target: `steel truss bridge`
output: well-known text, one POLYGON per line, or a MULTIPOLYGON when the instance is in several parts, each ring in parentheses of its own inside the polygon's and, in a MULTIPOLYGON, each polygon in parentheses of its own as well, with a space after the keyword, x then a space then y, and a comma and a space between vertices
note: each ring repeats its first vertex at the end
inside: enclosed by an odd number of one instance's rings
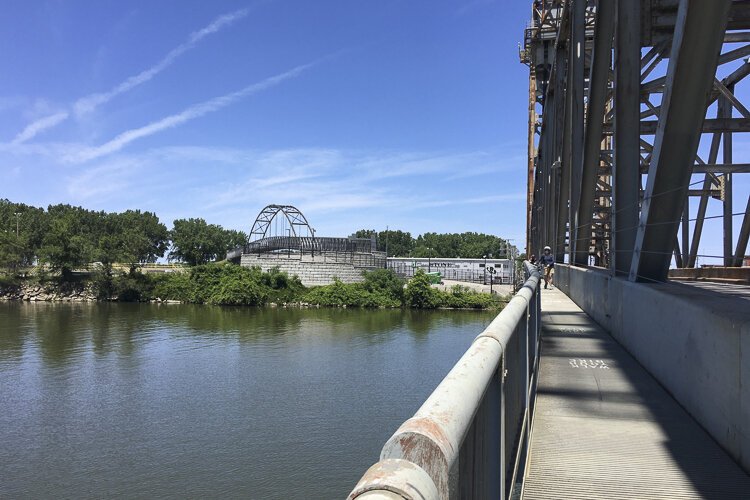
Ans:
POLYGON ((539 270, 526 262, 524 286, 468 349, 420 408, 398 427, 347 498, 367 500, 405 499, 712 498, 748 498, 750 487, 750 365, 742 356, 750 351, 750 286, 725 281, 680 283, 668 279, 670 267, 693 268, 701 257, 719 259, 724 270, 741 271, 750 232, 750 199, 745 200, 750 163, 735 162, 734 135, 750 132, 750 112, 742 101, 744 79, 750 72, 750 0, 534 0, 520 55, 529 70, 527 254, 532 255, 548 244, 556 257, 554 287, 543 286, 539 270), (701 236, 713 222, 721 226, 721 252, 701 254, 701 236))
POLYGON ((736 177, 750 172, 750 163, 736 163, 733 152, 733 134, 750 132, 750 113, 738 95, 750 70, 750 2, 725 0, 685 2, 677 0, 583 1, 540 0, 533 2, 532 20, 525 32, 521 60, 530 67, 529 92, 528 234, 527 251, 537 254, 544 245, 551 246, 558 261, 586 265, 592 263, 638 281, 664 281, 673 258, 677 268, 696 267, 704 225, 710 220, 723 224, 723 254, 705 257, 720 257, 725 267, 742 266, 750 233, 750 200, 734 200, 736 177), (706 217, 709 203, 721 205, 721 215, 706 217))

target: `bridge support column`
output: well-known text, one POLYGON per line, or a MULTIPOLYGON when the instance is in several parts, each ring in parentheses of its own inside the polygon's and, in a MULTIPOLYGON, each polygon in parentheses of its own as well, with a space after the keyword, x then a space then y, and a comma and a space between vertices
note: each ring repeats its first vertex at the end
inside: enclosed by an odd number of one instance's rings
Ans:
POLYGON ((617 0, 617 24, 615 36, 614 112, 614 147, 612 209, 612 233, 614 252, 614 274, 626 275, 630 269, 639 210, 640 176, 640 66, 641 57, 640 44, 640 1, 617 0))

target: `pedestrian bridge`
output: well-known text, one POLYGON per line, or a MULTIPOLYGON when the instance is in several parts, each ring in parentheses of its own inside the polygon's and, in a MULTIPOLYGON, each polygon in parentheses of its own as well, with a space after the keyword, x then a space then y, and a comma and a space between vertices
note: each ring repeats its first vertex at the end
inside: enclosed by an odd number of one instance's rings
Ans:
POLYGON ((414 416, 401 425, 383 447, 379 461, 368 470, 350 494, 349 499, 568 498, 750 498, 750 363, 742 361, 742 353, 750 351, 750 287, 734 287, 725 293, 681 283, 637 284, 596 269, 557 265, 558 288, 542 289, 538 272, 527 264, 527 278, 520 292, 476 340, 414 416))

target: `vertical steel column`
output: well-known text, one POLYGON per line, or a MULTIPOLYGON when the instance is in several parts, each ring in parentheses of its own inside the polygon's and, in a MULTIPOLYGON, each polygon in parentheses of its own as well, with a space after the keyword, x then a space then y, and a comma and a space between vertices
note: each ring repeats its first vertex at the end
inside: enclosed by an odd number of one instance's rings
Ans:
MULTIPOLYGON (((558 200, 555 211, 556 219, 556 238, 549 244, 558 262, 563 262, 565 250, 565 233, 568 220, 569 208, 567 196, 570 188, 570 160, 572 145, 572 128, 570 122, 572 114, 572 73, 570 64, 568 64, 566 77, 565 102, 563 113, 563 129, 561 149, 558 164, 559 185, 558 200)), ((568 62, 570 62, 570 44, 568 44, 568 62)))
MULTIPOLYGON (((697 212, 696 217, 689 255, 689 259, 686 265, 689 268, 694 268, 697 261, 697 256, 705 218, 709 196, 707 192, 711 187, 713 183, 713 174, 705 174, 703 186, 702 188, 704 192, 701 196, 697 212)), ((714 164, 717 160, 721 137, 721 134, 715 133, 712 138, 708 161, 709 164, 714 164)), ((717 112, 717 117, 721 117, 723 104, 719 100, 717 112)))
POLYGON ((604 116, 607 98, 607 86, 609 78, 615 11, 615 0, 599 0, 597 4, 594 44, 590 71, 588 104, 585 128, 583 164, 581 175, 581 184, 579 200, 576 211, 572 218, 573 231, 570 237, 577 239, 574 248, 575 254, 573 261, 580 266, 588 264, 597 176, 597 170, 600 164, 600 156, 604 116))
MULTIPOLYGON (((532 228, 532 222, 533 201, 534 191, 534 168, 535 164, 534 159, 536 155, 534 144, 534 139, 536 131, 536 123, 537 119, 536 112, 536 80, 534 67, 531 67, 529 74, 529 98, 528 121, 528 154, 527 177, 527 228, 532 228)), ((527 255, 531 255, 532 249, 531 231, 527 231, 526 251, 527 255)))
POLYGON ((537 217, 537 236, 539 240, 535 245, 538 253, 540 250, 540 246, 547 236, 548 232, 548 224, 547 217, 543 210, 546 206, 548 202, 549 188, 549 167, 554 133, 552 120, 553 112, 554 95, 550 91, 548 83, 548 91, 544 101, 542 126, 539 153, 536 167, 537 175, 535 202, 535 213, 537 217))
POLYGON ((558 203, 562 196, 562 189, 566 189, 565 181, 569 179, 569 171, 564 159, 570 142, 566 139, 569 128, 567 124, 567 118, 569 90, 566 86, 566 75, 568 68, 566 50, 559 42, 556 48, 555 61, 554 80, 551 84, 554 90, 553 119, 553 146, 550 161, 550 185, 548 201, 544 208, 549 224, 546 238, 541 247, 549 245, 554 251, 557 247, 558 215, 562 211, 558 203))
POLYGON ((677 268, 683 268, 682 254, 681 253, 679 241, 675 235, 673 253, 677 268))
POLYGON ((641 60, 640 45, 640 1, 617 0, 617 19, 615 36, 614 115, 614 140, 612 200, 613 207, 611 221, 613 228, 612 235, 614 251, 614 271, 616 275, 627 274, 630 270, 639 214, 640 168, 640 67, 641 60))
POLYGON ((633 281, 662 281, 666 280, 681 213, 688 193, 690 179, 705 115, 706 104, 713 85, 719 54, 723 41, 731 0, 680 0, 655 140, 629 277, 633 281))
POLYGON ((551 73, 551 80, 548 84, 547 91, 544 103, 542 136, 544 139, 544 147, 541 156, 541 179, 540 190, 541 194, 539 212, 541 226, 540 237, 540 245, 544 245, 550 234, 549 207, 552 199, 551 192, 551 170, 554 159, 555 151, 554 145, 555 139, 555 114, 557 95, 554 86, 554 79, 557 71, 554 66, 551 73))
POLYGON ((733 267, 741 267, 744 259, 750 237, 750 196, 748 196, 748 200, 740 231, 738 237, 737 245, 735 253, 733 267))
MULTIPOLYGON (((723 225, 723 230, 724 236, 723 247, 724 265, 728 267, 732 266, 733 262, 733 222, 732 218, 733 208, 733 198, 732 173, 727 171, 724 175, 723 225)), ((722 142, 723 150, 722 155, 724 164, 730 165, 733 163, 732 152, 733 147, 732 142, 733 137, 731 132, 724 132, 722 142)), ((732 106, 727 97, 723 95, 718 99, 724 102, 724 116, 721 118, 731 118, 732 112, 732 106)), ((734 92, 734 84, 726 88, 733 94, 734 92)))
MULTIPOLYGON (((573 263, 573 253, 575 245, 575 233, 574 216, 577 210, 581 187, 583 160, 584 126, 584 111, 585 63, 585 19, 587 0, 574 0, 571 23, 570 64, 569 72, 571 76, 569 80, 571 92, 570 108, 571 114, 568 125, 571 129, 570 174, 569 189, 561 194, 563 198, 567 198, 569 203, 565 214, 569 227, 569 262, 573 263)), ((558 260, 562 262, 564 260, 558 255, 558 260)), ((562 233, 563 239, 565 234, 564 227, 562 233)))
POLYGON ((683 265, 676 266, 680 268, 686 267, 689 260, 689 222, 690 218, 689 213, 689 196, 685 200, 682 219, 682 237, 681 250, 682 248, 681 263, 683 265))

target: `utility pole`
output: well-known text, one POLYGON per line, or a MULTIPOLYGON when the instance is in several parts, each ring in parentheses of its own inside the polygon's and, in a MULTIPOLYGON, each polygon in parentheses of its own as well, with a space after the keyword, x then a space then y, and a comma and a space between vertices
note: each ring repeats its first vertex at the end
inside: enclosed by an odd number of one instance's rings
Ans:
POLYGON ((19 212, 15 213, 14 214, 16 218, 16 234, 17 240, 19 237, 19 220, 21 213, 17 213, 19 212))

